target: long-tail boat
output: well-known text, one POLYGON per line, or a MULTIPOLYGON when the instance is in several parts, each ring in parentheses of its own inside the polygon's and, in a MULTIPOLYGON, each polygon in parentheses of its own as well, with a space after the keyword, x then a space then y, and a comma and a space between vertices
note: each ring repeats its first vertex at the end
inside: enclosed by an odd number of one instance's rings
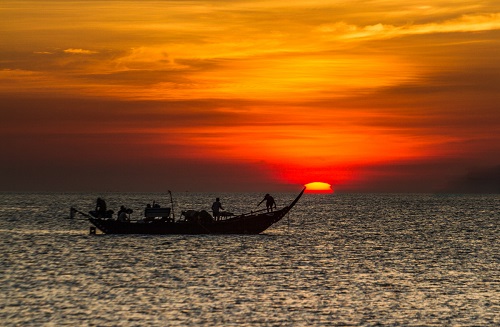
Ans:
POLYGON ((96 228, 106 234, 258 234, 263 232, 275 223, 282 219, 294 206, 299 200, 305 191, 305 187, 296 198, 288 205, 282 208, 272 211, 263 210, 237 215, 226 217, 219 220, 214 219, 210 214, 201 215, 175 220, 171 214, 171 208, 154 208, 146 209, 144 219, 136 220, 121 220, 110 218, 105 218, 95 217, 95 212, 89 212, 90 215, 85 214, 71 207, 71 211, 80 213, 88 217, 88 221, 96 227, 91 227, 90 232, 95 234, 96 228))

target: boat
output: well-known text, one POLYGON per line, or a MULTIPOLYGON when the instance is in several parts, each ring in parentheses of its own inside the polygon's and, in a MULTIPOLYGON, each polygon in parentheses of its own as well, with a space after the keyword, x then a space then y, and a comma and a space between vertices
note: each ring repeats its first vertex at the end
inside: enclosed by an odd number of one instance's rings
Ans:
MULTIPOLYGON (((105 234, 155 234, 159 235, 166 234, 259 234, 263 232, 271 226, 282 219, 295 205, 299 200, 305 191, 305 187, 296 198, 288 205, 276 210, 268 212, 266 209, 238 215, 230 215, 219 220, 213 219, 211 215, 207 213, 189 218, 185 217, 177 220, 172 217, 171 212, 171 208, 150 208, 145 210, 145 218, 138 220, 119 220, 111 218, 104 218, 96 217, 94 212, 87 216, 90 223, 96 227, 91 227, 90 233, 95 234, 96 228, 105 234)), ((76 212, 83 214, 82 212, 72 208, 76 212)))

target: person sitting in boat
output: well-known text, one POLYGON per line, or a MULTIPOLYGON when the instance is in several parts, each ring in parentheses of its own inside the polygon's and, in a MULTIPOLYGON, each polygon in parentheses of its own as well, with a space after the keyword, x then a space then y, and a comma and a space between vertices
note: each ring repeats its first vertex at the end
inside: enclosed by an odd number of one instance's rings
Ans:
POLYGON ((131 221, 130 220, 129 216, 133 211, 132 209, 128 209, 124 206, 123 205, 120 208, 119 212, 118 210, 118 221, 125 222, 131 221))
POLYGON ((126 211, 122 211, 119 215, 118 217, 118 221, 123 222, 124 222, 128 221, 128 217, 126 211))
POLYGON ((127 217, 126 214, 126 210, 125 206, 122 205, 120 208, 120 209, 117 214, 118 218, 117 217, 118 221, 125 221, 127 217))
POLYGON ((216 198, 216 201, 213 203, 211 208, 213 213, 213 216, 215 220, 219 220, 220 216, 220 212, 221 208, 223 211, 224 209, 222 206, 219 198, 216 198))
POLYGON ((97 217, 103 218, 106 217, 107 210, 107 206, 105 201, 102 198, 98 197, 96 201, 96 206, 95 211, 97 215, 97 217))
POLYGON ((264 197, 264 199, 257 205, 260 206, 265 200, 266 202, 266 207, 268 212, 273 211, 273 207, 276 208, 276 204, 274 199, 270 194, 266 194, 264 197))

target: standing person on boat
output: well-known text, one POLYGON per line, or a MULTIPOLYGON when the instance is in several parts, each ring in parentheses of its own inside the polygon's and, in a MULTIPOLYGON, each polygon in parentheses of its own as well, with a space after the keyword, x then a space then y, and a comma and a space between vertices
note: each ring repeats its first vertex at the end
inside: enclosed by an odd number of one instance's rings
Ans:
POLYGON ((99 197, 96 201, 96 206, 95 211, 98 217, 104 218, 106 216, 107 208, 106 202, 103 199, 99 197))
POLYGON ((276 208, 276 203, 274 199, 270 194, 266 194, 264 197, 264 199, 257 205, 260 206, 265 200, 266 202, 266 207, 268 212, 273 211, 273 207, 276 208))
POLYGON ((222 206, 219 198, 216 198, 216 201, 213 203, 211 208, 213 212, 213 216, 215 220, 219 220, 220 216, 220 210, 224 210, 224 208, 222 206))

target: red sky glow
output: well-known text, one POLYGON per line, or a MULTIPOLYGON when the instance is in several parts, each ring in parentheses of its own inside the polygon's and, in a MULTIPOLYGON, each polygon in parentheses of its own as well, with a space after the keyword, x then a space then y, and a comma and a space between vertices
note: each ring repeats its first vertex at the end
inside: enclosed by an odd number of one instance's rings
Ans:
POLYGON ((273 1, 31 1, 7 0, 0 3, 0 152, 0 191, 270 191, 295 191, 314 181, 330 184, 336 192, 500 192, 500 57, 500 2, 491 1, 452 1, 416 2, 386 1, 273 1))

